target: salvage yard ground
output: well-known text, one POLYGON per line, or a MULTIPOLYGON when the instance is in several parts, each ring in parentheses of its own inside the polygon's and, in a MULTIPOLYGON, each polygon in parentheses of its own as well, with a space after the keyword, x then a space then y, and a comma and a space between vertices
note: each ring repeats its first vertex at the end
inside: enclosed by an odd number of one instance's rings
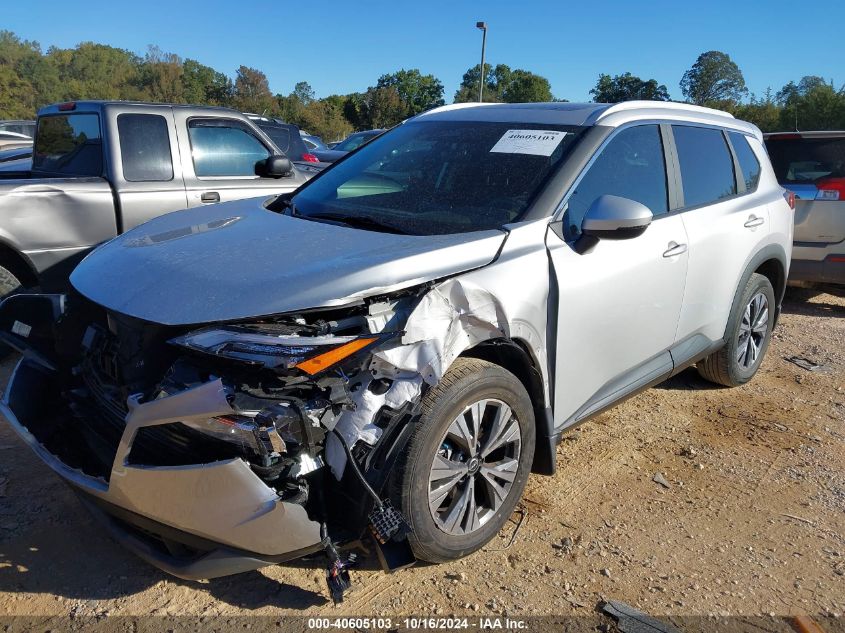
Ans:
MULTIPOLYGON (((5 424, 0 424, 0 614, 49 616, 236 615, 388 615, 506 614, 512 616, 590 614, 602 597, 620 600, 655 615, 839 615, 845 607, 845 295, 790 288, 781 321, 759 374, 751 383, 733 390, 712 387, 689 369, 663 385, 643 393, 567 436, 558 449, 558 474, 553 478, 531 477, 523 502, 502 534, 482 551, 453 564, 419 566, 391 576, 379 572, 373 555, 354 574, 355 587, 341 607, 328 603, 320 561, 304 562, 201 583, 180 581, 152 568, 110 541, 56 476, 34 456, 5 424), (821 366, 814 372, 787 361, 788 357, 801 357, 821 366)), ((14 364, 8 359, 0 368, 3 384, 14 364)))

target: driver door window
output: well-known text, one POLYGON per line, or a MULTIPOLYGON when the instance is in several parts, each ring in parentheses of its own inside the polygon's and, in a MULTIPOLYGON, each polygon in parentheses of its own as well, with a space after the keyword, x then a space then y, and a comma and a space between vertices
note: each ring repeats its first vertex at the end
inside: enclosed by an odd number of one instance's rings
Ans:
POLYGON ((569 238, 578 237, 584 215, 594 201, 602 195, 613 195, 637 201, 648 207, 655 217, 668 212, 668 203, 665 159, 658 125, 641 125, 622 130, 611 139, 595 160, 569 197, 564 222, 569 238))
POLYGON ((265 159, 272 154, 265 146, 245 125, 235 120, 209 119, 191 119, 188 126, 193 162, 196 176, 200 178, 208 178, 256 176, 255 166, 257 162, 265 159))

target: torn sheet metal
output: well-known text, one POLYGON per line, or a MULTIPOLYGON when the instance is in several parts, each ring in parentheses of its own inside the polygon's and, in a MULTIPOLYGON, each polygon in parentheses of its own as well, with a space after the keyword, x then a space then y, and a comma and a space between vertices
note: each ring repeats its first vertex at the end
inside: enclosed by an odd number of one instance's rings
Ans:
POLYGON ((401 343, 377 352, 374 356, 401 370, 418 373, 430 385, 436 384, 458 356, 465 350, 485 340, 508 335, 507 328, 508 321, 500 302, 489 292, 465 280, 453 278, 434 288, 424 296, 408 318, 401 343))
MULTIPOLYGON (((423 381, 435 385, 459 355, 465 350, 485 340, 507 336, 507 319, 499 301, 488 291, 465 280, 453 278, 435 287, 424 296, 410 314, 404 327, 405 333, 401 340, 375 353, 369 368, 374 379, 383 377, 392 380, 390 388, 384 394, 374 394, 366 384, 351 390, 355 407, 341 416, 335 427, 350 448, 360 440, 374 446, 382 431, 372 423, 379 410, 385 406, 396 409, 420 396, 423 381)), ((327 462, 338 479, 342 477, 346 462, 346 454, 336 437, 328 436, 326 444, 327 462)), ((389 315, 391 310, 386 306, 379 314, 389 315)))

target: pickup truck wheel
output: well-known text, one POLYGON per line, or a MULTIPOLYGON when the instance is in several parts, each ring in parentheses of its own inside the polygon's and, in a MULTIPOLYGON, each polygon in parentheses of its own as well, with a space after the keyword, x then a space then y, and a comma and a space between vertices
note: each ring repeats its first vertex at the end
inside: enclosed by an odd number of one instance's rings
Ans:
POLYGON ((775 300, 773 287, 766 277, 756 273, 751 275, 741 296, 738 308, 732 316, 727 333, 728 339, 726 345, 697 364, 698 373, 708 381, 731 387, 742 385, 750 380, 757 372, 770 342, 775 316, 775 300))
POLYGON ((12 294, 14 294, 22 289, 22 284, 14 274, 4 267, 0 266, 0 300, 12 294))
MULTIPOLYGON (((0 266, 0 300, 17 293, 21 291, 23 287, 21 283, 16 276, 4 267, 0 266)), ((0 360, 5 358, 15 350, 0 342, 0 360)))
POLYGON ((479 359, 459 358, 436 387, 428 392, 422 402, 422 414, 397 466, 393 482, 393 499, 410 523, 412 531, 408 538, 416 557, 429 562, 442 562, 459 558, 480 548, 492 538, 508 520, 524 489, 532 463, 536 433, 531 400, 522 383, 512 374, 499 366, 479 359))

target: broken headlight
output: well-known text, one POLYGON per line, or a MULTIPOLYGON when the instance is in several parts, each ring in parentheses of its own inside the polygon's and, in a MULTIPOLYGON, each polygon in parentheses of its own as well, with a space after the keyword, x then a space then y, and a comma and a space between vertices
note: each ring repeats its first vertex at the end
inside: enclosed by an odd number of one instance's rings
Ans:
POLYGON ((239 361, 257 367, 272 369, 299 369, 310 375, 315 375, 383 339, 383 336, 339 336, 331 335, 303 336, 290 333, 288 328, 280 328, 271 324, 265 325, 254 325, 209 327, 170 340, 171 343, 196 352, 239 361))

